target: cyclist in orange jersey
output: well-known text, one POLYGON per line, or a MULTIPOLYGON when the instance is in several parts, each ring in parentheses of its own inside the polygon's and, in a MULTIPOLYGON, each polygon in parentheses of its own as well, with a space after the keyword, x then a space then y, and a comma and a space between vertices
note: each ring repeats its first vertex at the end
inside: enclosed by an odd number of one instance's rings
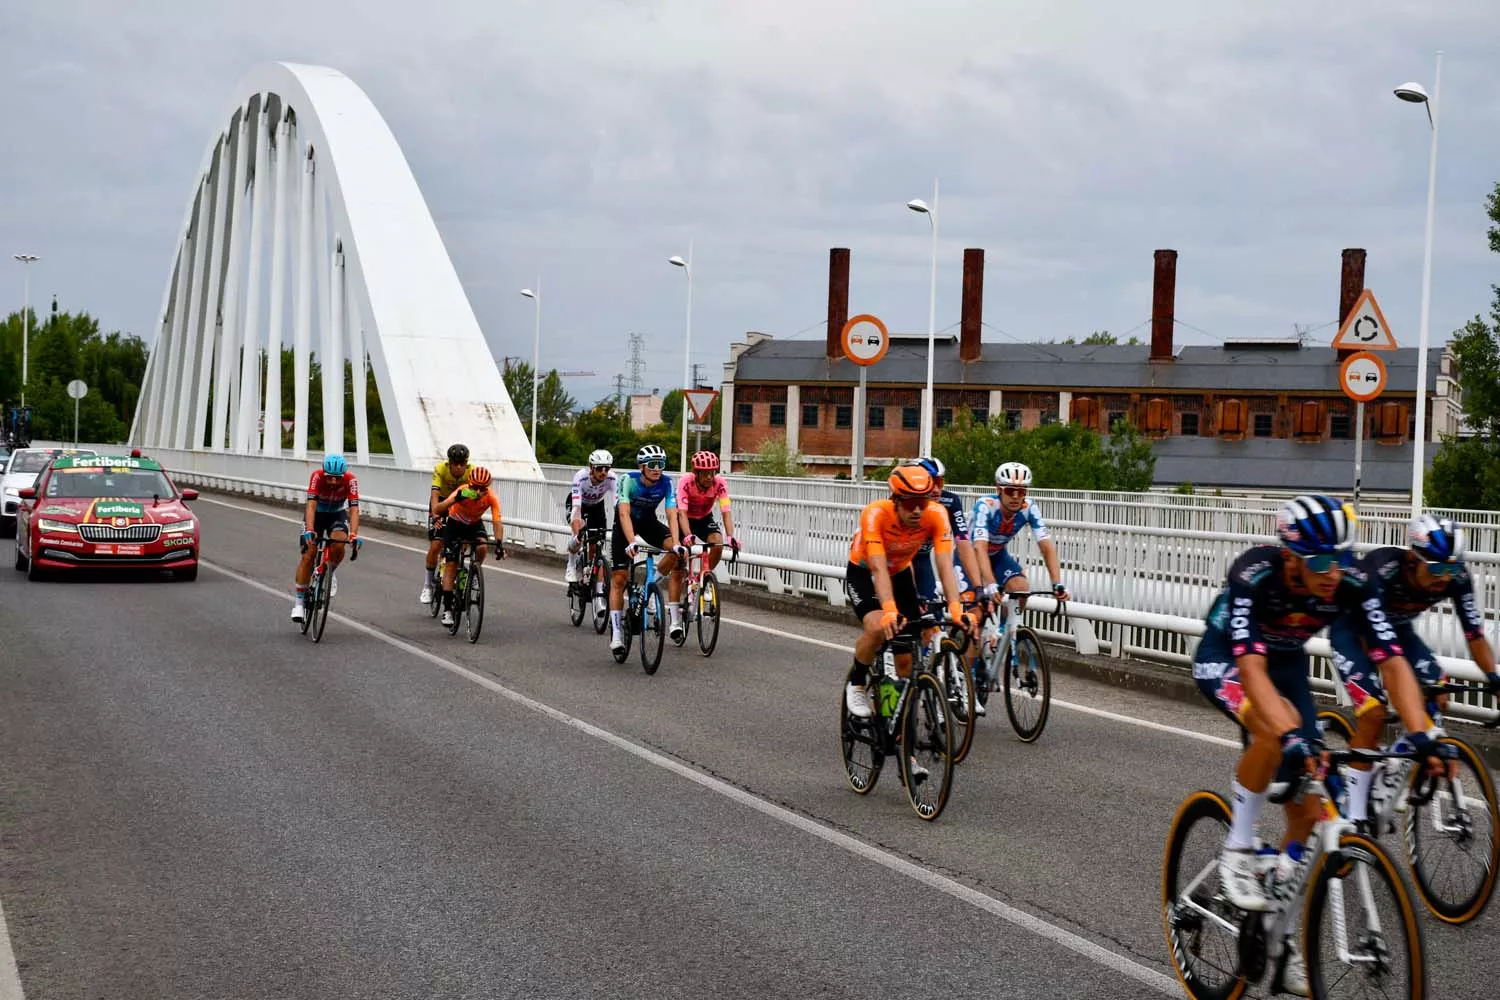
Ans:
POLYGON ((445 498, 437 502, 433 508, 435 514, 446 516, 440 537, 444 545, 444 562, 441 582, 442 592, 442 625, 451 626, 455 622, 454 592, 461 542, 475 541, 475 564, 483 565, 487 549, 482 517, 488 511, 494 528, 497 558, 505 558, 501 506, 491 487, 493 478, 486 468, 473 466, 464 481, 445 498))
MULTIPOLYGON (((854 647, 853 672, 845 691, 846 707, 851 715, 867 719, 874 713, 867 690, 871 665, 882 644, 899 630, 904 622, 919 618, 922 613, 911 565, 924 543, 931 541, 944 593, 955 598, 960 592, 953 569, 953 537, 947 512, 934 501, 938 494, 933 476, 920 465, 897 466, 888 480, 893 496, 868 504, 861 513, 860 525, 853 538, 846 570, 845 593, 864 630, 854 647)), ((973 617, 963 612, 958 599, 948 600, 949 616, 972 631, 976 623, 973 617)), ((898 657, 897 672, 904 677, 910 673, 909 657, 898 657)))

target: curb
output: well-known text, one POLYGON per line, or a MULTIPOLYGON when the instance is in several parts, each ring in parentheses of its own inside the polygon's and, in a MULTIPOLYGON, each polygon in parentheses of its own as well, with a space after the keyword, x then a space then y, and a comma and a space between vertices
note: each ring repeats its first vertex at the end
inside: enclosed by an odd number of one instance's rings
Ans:
MULTIPOLYGON (((1143 660, 1080 654, 1074 649, 1043 640, 1050 665, 1061 673, 1178 702, 1201 704, 1205 701, 1189 671, 1143 660)), ((721 581, 720 592, 725 601, 794 616, 851 625, 855 624, 850 610, 801 598, 769 593, 759 588, 721 581)), ((1459 721, 1449 726, 1451 733, 1469 743, 1491 769, 1500 770, 1500 730, 1459 721)), ((506 547, 507 561, 516 560, 561 569, 566 561, 560 554, 530 548, 506 547)), ((427 531, 414 525, 375 517, 363 518, 387 531, 425 539, 427 531)), ((289 509, 301 509, 299 504, 251 496, 257 502, 289 509)), ((246 495, 198 486, 199 492, 244 499, 246 495)), ((1314 699, 1320 708, 1337 706, 1334 698, 1314 692, 1314 699)), ((1349 718, 1349 710, 1339 709, 1349 718)))

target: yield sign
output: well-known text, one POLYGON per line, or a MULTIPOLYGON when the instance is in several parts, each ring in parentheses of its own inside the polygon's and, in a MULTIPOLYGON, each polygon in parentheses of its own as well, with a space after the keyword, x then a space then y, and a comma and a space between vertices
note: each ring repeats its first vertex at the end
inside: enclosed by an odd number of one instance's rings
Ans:
POLYGON ((683 395, 693 420, 700 423, 707 421, 710 411, 719 394, 718 390, 701 388, 684 389, 683 395))
POLYGON ((284 419, 280 422, 283 432, 290 432, 294 425, 294 421, 289 419, 284 419))
POLYGON ((1377 351, 1397 349, 1397 343, 1371 291, 1365 288, 1331 344, 1334 349, 1377 351))

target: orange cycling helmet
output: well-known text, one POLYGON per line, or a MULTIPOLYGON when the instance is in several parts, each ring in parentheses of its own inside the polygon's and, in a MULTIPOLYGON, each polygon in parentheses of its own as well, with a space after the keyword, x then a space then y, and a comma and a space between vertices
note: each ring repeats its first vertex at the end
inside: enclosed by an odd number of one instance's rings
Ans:
POLYGON ((486 468, 480 467, 472 467, 469 472, 468 479, 469 483, 475 486, 486 486, 490 485, 492 478, 491 474, 486 468))
POLYGON ((896 467, 889 477, 888 482, 893 494, 899 497, 931 497, 937 493, 932 474, 920 465, 909 464, 896 467))

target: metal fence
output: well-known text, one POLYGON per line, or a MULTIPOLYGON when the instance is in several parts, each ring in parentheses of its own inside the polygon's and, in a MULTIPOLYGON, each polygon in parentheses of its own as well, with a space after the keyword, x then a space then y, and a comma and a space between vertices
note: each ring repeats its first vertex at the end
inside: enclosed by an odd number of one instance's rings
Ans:
MULTIPOLYGON (((1027 622, 1052 640, 1072 643, 1082 653, 1106 652, 1178 665, 1189 664, 1206 612, 1235 557, 1250 545, 1274 541, 1272 511, 1231 510, 1058 496, 1044 502, 1072 599, 1061 616, 1051 598, 1035 598, 1028 604, 1027 622), (1252 524, 1261 530, 1223 530, 1229 524, 1252 524)), ((744 547, 738 564, 721 563, 718 572, 734 582, 844 605, 842 584, 847 553, 863 502, 747 493, 764 482, 754 477, 734 477, 731 486, 735 532, 744 547)), ((301 501, 316 462, 157 448, 153 452, 179 481, 282 501, 301 501)), ((564 512, 573 470, 544 466, 545 481, 496 480, 508 542, 555 553, 563 551, 570 533, 564 512)), ((378 466, 357 467, 363 515, 413 526, 425 524, 431 474, 378 466)), ((1456 616, 1446 604, 1421 617, 1414 626, 1449 674, 1478 679, 1456 616)), ((1500 556, 1492 549, 1468 557, 1480 607, 1500 608, 1500 556)), ((1400 540, 1405 517, 1362 517, 1360 551, 1400 540)), ((1314 686, 1342 699, 1326 638, 1309 642, 1314 686)), ((1048 578, 1035 541, 1027 533, 1011 542, 1011 550, 1033 580, 1043 584, 1048 578)), ((1488 714, 1477 698, 1455 715, 1488 714)), ((1486 622, 1491 643, 1500 632, 1493 611, 1486 622)))

